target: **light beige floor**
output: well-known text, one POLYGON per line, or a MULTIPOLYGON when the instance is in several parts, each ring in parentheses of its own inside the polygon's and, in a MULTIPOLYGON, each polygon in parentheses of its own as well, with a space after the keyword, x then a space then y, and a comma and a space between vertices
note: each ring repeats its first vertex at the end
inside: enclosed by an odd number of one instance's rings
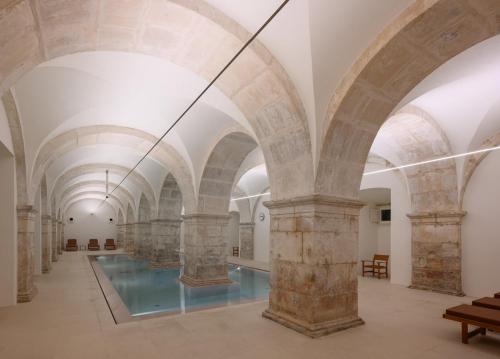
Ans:
POLYGON ((148 359, 169 358, 277 358, 371 358, 500 358, 500 338, 492 335, 472 339, 469 345, 460 344, 459 324, 441 319, 443 308, 470 300, 470 298, 459 298, 407 289, 374 279, 360 279, 360 313, 366 325, 318 339, 310 339, 263 318, 260 314, 266 306, 265 302, 222 308, 171 317, 164 317, 115 326, 84 252, 65 253, 50 273, 37 278, 39 293, 32 303, 0 309, 0 359, 89 358, 143 358, 148 359))

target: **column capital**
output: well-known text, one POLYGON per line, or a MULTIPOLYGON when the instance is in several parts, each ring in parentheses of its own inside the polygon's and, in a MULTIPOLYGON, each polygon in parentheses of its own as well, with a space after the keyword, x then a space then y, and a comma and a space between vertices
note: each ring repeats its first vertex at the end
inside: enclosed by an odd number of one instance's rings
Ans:
POLYGON ((45 214, 41 216, 41 217, 42 220, 46 220, 47 221, 52 219, 53 218, 49 215, 45 214))
POLYGON ((255 226, 255 222, 240 222, 239 225, 241 227, 253 227, 255 226))
POLYGON ((358 200, 319 194, 312 194, 312 195, 296 197, 292 198, 272 201, 267 201, 263 203, 271 212, 280 213, 299 213, 321 211, 336 213, 341 213, 357 214, 361 208, 366 204, 358 200))
POLYGON ((204 220, 202 219, 211 220, 229 220, 231 215, 227 214, 215 214, 197 213, 193 213, 191 214, 186 214, 182 216, 182 219, 187 220, 196 219, 194 220, 199 219, 204 220))
POLYGON ((406 215, 411 221, 411 222, 416 224, 420 223, 424 223, 429 224, 429 223, 442 224, 457 224, 461 222, 466 213, 466 211, 452 210, 450 211, 446 211, 424 212, 415 212, 406 215))
POLYGON ((183 222, 182 221, 182 219, 164 219, 159 218, 151 220, 151 223, 175 223, 175 224, 183 222))
POLYGON ((30 213, 31 214, 35 214, 39 212, 31 205, 18 205, 16 208, 18 214, 26 214, 30 213))

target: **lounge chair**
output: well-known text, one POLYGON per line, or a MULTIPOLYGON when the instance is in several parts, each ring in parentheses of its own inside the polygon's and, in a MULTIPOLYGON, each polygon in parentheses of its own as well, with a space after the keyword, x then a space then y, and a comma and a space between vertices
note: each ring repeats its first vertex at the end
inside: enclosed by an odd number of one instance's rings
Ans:
POLYGON ((473 305, 488 308, 498 310, 500 310, 500 298, 495 298, 485 297, 473 301, 472 304, 473 305))
POLYGON ((98 242, 98 239, 89 239, 88 248, 89 252, 90 251, 100 250, 100 246, 98 242))
POLYGON ((116 250, 116 246, 114 242, 114 239, 106 239, 106 241, 104 247, 107 250, 116 250))
POLYGON ((461 332, 462 336, 462 343, 468 344, 468 339, 479 334, 486 335, 486 330, 489 329, 493 331, 500 332, 500 310, 492 309, 474 305, 463 304, 458 306, 447 309, 443 317, 443 318, 455 321, 460 322, 462 328, 461 332), (472 325, 478 327, 470 332, 468 330, 468 325, 472 325))
POLYGON ((365 276, 365 273, 371 273, 373 277, 377 276, 379 280, 383 276, 388 279, 388 265, 389 255, 383 255, 375 254, 372 260, 362 260, 362 275, 365 276))
POLYGON ((68 239, 65 248, 66 251, 77 251, 78 249, 77 240, 75 239, 68 239))

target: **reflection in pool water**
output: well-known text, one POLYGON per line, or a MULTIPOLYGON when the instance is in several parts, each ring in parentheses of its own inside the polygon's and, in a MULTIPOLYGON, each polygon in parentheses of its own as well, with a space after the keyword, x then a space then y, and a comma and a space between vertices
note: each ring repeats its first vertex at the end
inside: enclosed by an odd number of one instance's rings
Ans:
POLYGON ((149 261, 135 260, 126 255, 97 256, 97 261, 128 309, 132 316, 164 312, 184 312, 210 306, 217 306, 235 304, 241 302, 268 298, 269 289, 269 273, 244 267, 229 265, 229 277, 234 283, 230 285, 221 285, 198 288, 185 287, 178 279, 182 269, 163 269, 149 268, 149 261))

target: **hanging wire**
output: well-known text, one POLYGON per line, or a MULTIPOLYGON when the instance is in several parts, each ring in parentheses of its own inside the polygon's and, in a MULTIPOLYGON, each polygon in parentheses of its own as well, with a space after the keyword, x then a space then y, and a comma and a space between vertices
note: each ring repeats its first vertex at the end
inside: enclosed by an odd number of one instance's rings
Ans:
POLYGON ((126 179, 143 161, 154 149, 167 135, 184 117, 201 98, 226 71, 242 53, 257 37, 267 26, 280 12, 287 4, 291 0, 284 0, 281 4, 263 24, 246 42, 230 60, 209 83, 185 109, 181 114, 152 146, 141 158, 115 187, 107 195, 103 202, 105 202, 109 196, 119 187, 121 186, 126 179))

